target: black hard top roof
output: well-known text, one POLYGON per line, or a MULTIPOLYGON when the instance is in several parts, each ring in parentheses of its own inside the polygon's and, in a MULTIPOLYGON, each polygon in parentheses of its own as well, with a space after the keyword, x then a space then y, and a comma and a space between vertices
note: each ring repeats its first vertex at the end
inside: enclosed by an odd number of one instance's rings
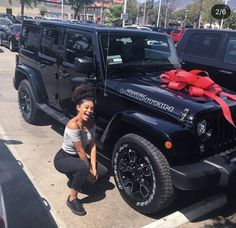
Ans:
POLYGON ((56 21, 44 20, 34 20, 30 19, 32 20, 25 20, 24 19, 23 24, 34 24, 40 26, 40 25, 45 26, 53 26, 54 28, 57 27, 61 27, 75 29, 81 29, 85 31, 94 32, 99 32, 99 33, 111 31, 110 32, 128 33, 130 32, 139 34, 142 33, 149 33, 156 34, 164 36, 166 36, 166 34, 149 31, 137 30, 130 29, 126 29, 119 27, 115 27, 105 26, 94 24, 84 23, 78 24, 70 22, 64 21, 59 21, 61 20, 56 21))

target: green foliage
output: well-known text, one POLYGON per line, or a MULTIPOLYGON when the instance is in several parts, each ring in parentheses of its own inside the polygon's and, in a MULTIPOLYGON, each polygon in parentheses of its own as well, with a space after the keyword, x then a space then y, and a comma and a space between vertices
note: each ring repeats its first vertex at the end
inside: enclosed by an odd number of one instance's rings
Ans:
POLYGON ((231 15, 226 19, 224 20, 223 27, 225 28, 236 29, 236 12, 232 12, 231 10, 231 15))
MULTIPOLYGON (((42 0, 19 0, 21 7, 21 14, 23 17, 24 13, 24 9, 25 5, 27 7, 33 8, 33 6, 36 7, 38 3, 42 2, 42 0)), ((9 4, 12 4, 12 0, 9 0, 9 4)))
POLYGON ((211 23, 217 21, 211 15, 211 8, 216 4, 222 3, 222 1, 220 0, 194 0, 191 4, 187 5, 185 9, 179 10, 177 11, 173 14, 174 18, 178 18, 183 21, 185 17, 186 9, 187 11, 187 18, 186 23, 187 21, 193 25, 197 23, 199 19, 199 18, 201 14, 201 22, 204 23, 211 23))
POLYGON ((129 18, 129 20, 133 21, 131 22, 133 23, 135 22, 137 15, 138 11, 137 4, 137 0, 128 0, 127 3, 127 11, 129 18))
POLYGON ((47 12, 47 8, 44 6, 43 6, 39 8, 40 14, 42 16, 44 16, 47 12))
POLYGON ((121 26, 122 24, 122 22, 120 18, 122 11, 122 5, 113 5, 113 6, 109 8, 104 11, 104 23, 111 26, 121 26))
POLYGON ((84 7, 89 5, 93 3, 96 0, 67 0, 68 4, 72 6, 70 7, 74 10, 75 14, 75 18, 78 18, 78 15, 79 13, 84 7))

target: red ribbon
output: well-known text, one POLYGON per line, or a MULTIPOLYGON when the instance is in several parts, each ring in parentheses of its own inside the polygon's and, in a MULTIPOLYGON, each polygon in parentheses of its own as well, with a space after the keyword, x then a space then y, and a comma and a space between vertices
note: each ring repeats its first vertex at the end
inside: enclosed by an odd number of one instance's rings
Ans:
POLYGON ((189 95, 193 97, 206 96, 212 99, 220 105, 223 112, 225 118, 229 123, 235 127, 230 110, 227 104, 219 95, 223 95, 232 100, 236 101, 236 95, 234 95, 227 93, 223 92, 221 87, 214 82, 209 76, 207 72, 199 70, 193 70, 188 72, 184 70, 172 70, 167 72, 166 72, 160 76, 161 82, 167 85, 168 88, 179 91, 182 90, 187 87, 189 91, 189 95), (201 75, 204 74, 204 76, 201 75))

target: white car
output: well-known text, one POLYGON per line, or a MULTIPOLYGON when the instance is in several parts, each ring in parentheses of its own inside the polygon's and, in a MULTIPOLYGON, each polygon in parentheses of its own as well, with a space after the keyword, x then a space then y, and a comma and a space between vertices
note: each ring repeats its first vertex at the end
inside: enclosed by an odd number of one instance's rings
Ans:
POLYGON ((153 31, 149 28, 144 26, 136 25, 128 25, 123 28, 130 29, 144 30, 147 31, 153 31))

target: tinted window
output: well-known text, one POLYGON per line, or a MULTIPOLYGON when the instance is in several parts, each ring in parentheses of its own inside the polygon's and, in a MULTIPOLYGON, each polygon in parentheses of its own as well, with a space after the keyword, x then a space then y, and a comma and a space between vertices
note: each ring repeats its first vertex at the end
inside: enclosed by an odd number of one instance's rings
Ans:
POLYGON ((236 36, 231 36, 229 39, 225 56, 224 61, 227 62, 231 63, 236 64, 236 36))
POLYGON ((40 51, 41 53, 50 57, 52 57, 56 58, 57 56, 58 49, 59 37, 59 32, 60 31, 49 28, 43 28, 41 32, 41 36, 40 51))
POLYGON ((74 64, 74 59, 77 57, 86 57, 93 58, 93 46, 91 37, 88 36, 84 34, 80 34, 72 32, 68 32, 66 46, 65 57, 64 57, 66 61, 72 64, 74 64))
POLYGON ((21 48, 34 52, 37 48, 38 38, 37 27, 32 25, 30 26, 23 26, 22 30, 21 41, 21 48))
POLYGON ((193 55, 210 58, 214 58, 216 54, 217 50, 217 46, 219 45, 221 37, 221 35, 217 34, 195 34, 191 36, 185 48, 184 49, 184 53, 187 54, 193 55))

